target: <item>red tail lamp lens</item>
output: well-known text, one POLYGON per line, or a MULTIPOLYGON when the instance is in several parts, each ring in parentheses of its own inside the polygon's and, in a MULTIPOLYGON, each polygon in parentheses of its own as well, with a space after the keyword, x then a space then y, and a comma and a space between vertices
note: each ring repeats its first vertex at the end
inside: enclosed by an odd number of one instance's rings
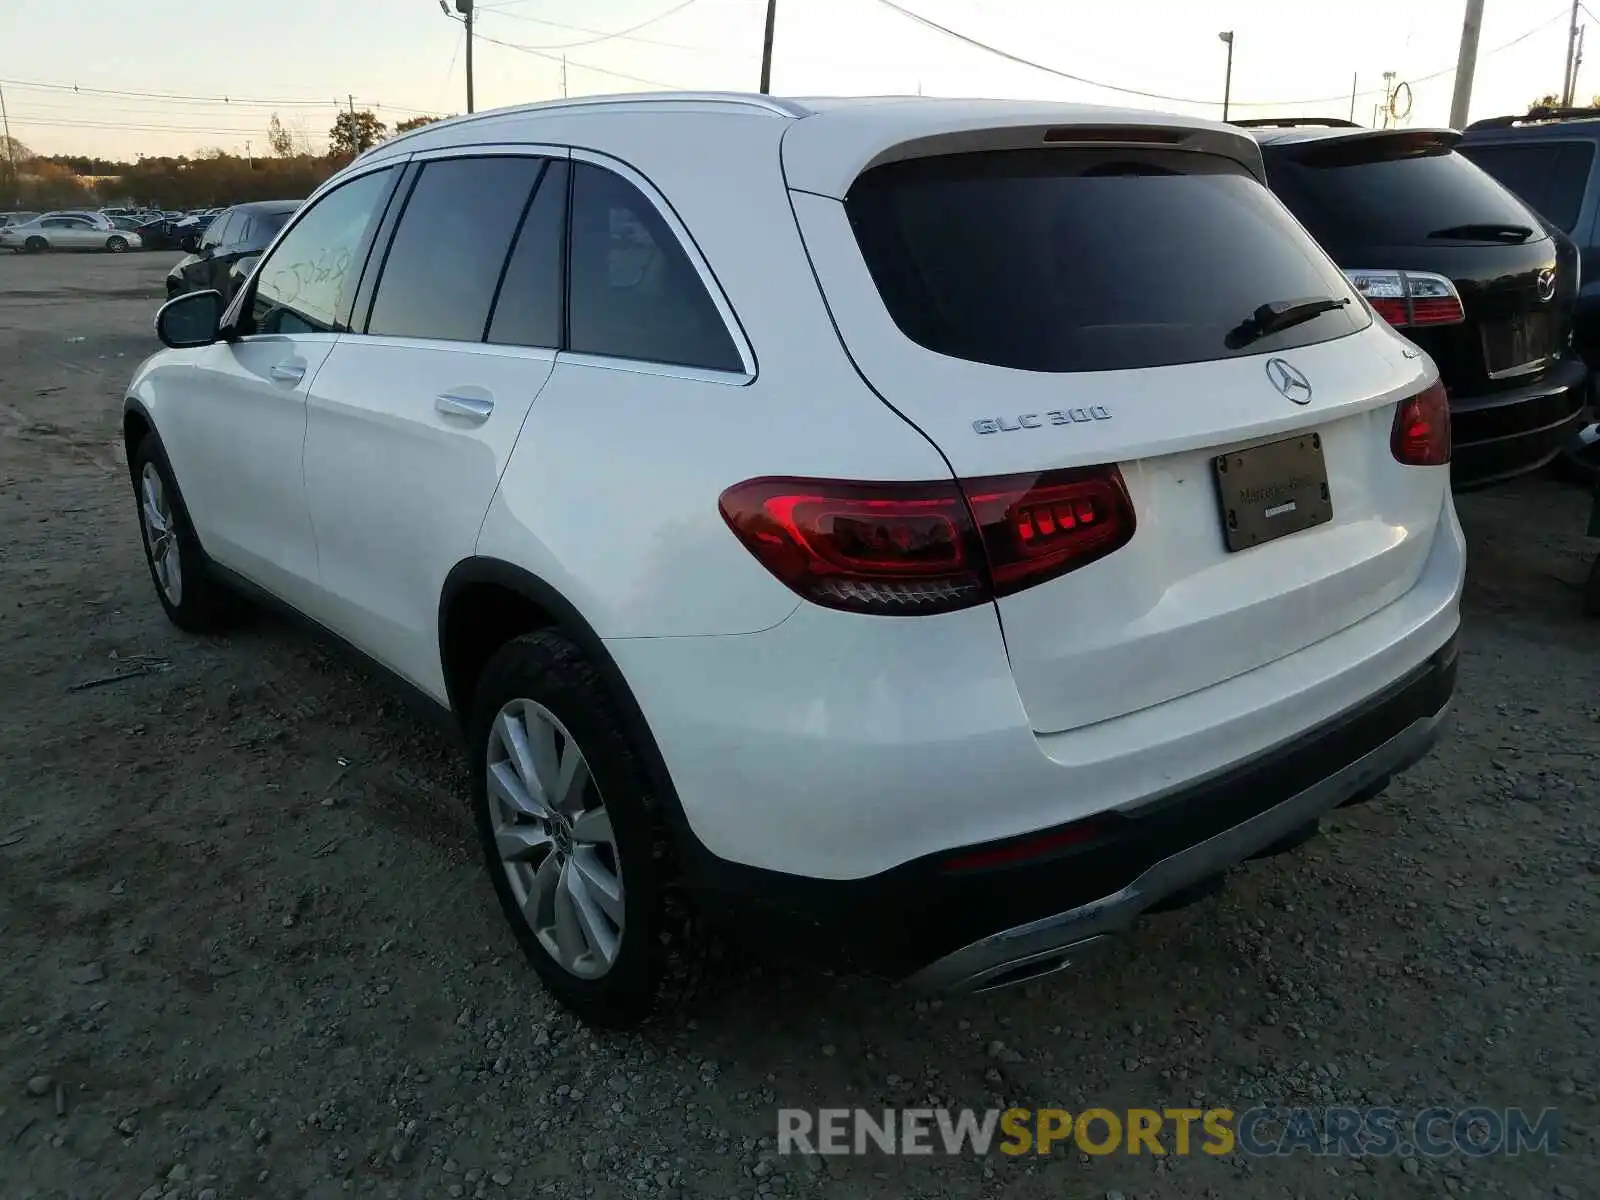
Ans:
POLYGON ((1116 467, 975 480, 887 483, 773 478, 755 479, 732 487, 721 496, 720 511, 734 533, 772 574, 803 597, 826 607, 885 615, 931 614, 969 607, 1070 571, 1113 551, 1133 536, 1134 514, 1116 467))
POLYGON ((979 479, 964 483, 988 556, 995 594, 1002 597, 1092 562, 1125 545, 1135 530, 1134 512, 1117 469, 1096 468, 1086 471, 1063 471, 1031 476, 979 479))
POLYGON ((1441 466, 1449 463, 1451 456, 1450 415, 1448 397, 1443 384, 1437 381, 1422 392, 1401 402, 1397 409, 1391 436, 1391 446, 1394 458, 1403 465, 1422 466, 1441 466))

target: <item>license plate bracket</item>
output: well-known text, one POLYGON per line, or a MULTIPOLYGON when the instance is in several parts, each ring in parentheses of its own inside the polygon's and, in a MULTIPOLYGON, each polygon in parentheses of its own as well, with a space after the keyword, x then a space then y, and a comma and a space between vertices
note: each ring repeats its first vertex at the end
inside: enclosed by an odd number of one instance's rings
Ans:
POLYGON ((1241 551, 1332 520, 1333 510, 1320 434, 1309 432, 1285 439, 1215 457, 1212 462, 1220 502, 1224 538, 1229 552, 1241 551))

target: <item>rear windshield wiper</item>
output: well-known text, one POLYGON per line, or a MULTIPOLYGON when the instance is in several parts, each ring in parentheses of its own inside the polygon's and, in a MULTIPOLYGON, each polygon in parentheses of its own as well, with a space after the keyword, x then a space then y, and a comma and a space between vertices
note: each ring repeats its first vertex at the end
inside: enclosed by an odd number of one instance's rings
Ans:
POLYGON ((1308 321, 1324 313, 1340 309, 1351 303, 1350 298, 1315 297, 1270 302, 1257 307, 1253 313, 1227 334, 1224 344, 1231 349, 1239 349, 1261 338, 1308 321))
POLYGON ((1525 242, 1534 235, 1535 230, 1529 226, 1510 223, 1466 223, 1431 231, 1426 236, 1431 239, 1450 240, 1485 240, 1518 243, 1525 242))

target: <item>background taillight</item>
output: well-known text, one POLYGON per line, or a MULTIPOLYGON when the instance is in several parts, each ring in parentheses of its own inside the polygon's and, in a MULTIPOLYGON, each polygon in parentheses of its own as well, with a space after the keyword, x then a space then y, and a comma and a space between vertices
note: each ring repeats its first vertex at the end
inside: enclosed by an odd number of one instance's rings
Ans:
POLYGON ((1394 458, 1405 466, 1446 466, 1451 460, 1451 438, 1448 396, 1442 383, 1437 381, 1422 392, 1403 401, 1397 407, 1391 437, 1391 447, 1394 458))
POLYGON ((1455 324, 1465 321, 1464 307, 1455 285, 1448 278, 1430 273, 1390 270, 1352 269, 1344 272, 1357 290, 1365 297, 1376 313, 1392 326, 1410 328, 1455 324))
POLYGON ((774 576, 805 598, 825 607, 884 615, 932 614, 969 607, 1053 578, 1100 558, 1127 543, 1135 530, 1134 514, 1119 472, 1114 466, 980 479, 963 482, 877 483, 766 477, 735 485, 722 495, 719 507, 731 530, 774 576))

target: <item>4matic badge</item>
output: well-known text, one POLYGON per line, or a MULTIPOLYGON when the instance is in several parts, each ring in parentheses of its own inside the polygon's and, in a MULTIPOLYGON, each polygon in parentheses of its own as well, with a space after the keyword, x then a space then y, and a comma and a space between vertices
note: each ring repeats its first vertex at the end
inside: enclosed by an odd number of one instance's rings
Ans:
POLYGON ((1024 413, 1012 418, 985 418, 972 421, 972 427, 977 434, 986 434, 1040 428, 1046 425, 1061 425, 1108 420, 1113 416, 1106 407, 1097 405, 1063 410, 1052 410, 1042 413, 1024 413))

